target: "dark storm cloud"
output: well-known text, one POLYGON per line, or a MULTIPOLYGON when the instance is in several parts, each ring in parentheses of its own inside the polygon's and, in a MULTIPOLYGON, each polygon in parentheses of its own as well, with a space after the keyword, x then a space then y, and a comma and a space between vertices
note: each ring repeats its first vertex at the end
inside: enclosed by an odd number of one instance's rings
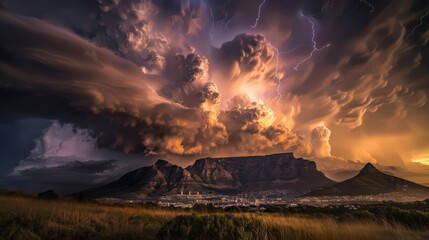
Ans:
POLYGON ((151 2, 160 9, 160 14, 156 17, 164 24, 164 28, 175 31, 177 33, 179 32, 189 34, 195 34, 202 29, 201 20, 204 16, 203 8, 205 1, 201 0, 154 0, 151 2))
MULTIPOLYGON (((274 57, 261 61, 263 67, 244 76, 238 75, 246 68, 236 67, 240 61, 231 60, 238 53, 251 57, 252 44, 237 45, 223 54, 219 54, 224 47, 215 50, 215 60, 219 62, 216 66, 224 66, 218 85, 224 97, 228 91, 228 87, 232 86, 236 92, 253 94, 267 102, 281 95, 280 103, 270 105, 277 118, 285 116, 288 127, 294 130, 305 128, 307 139, 312 146, 313 155, 328 155, 330 148, 334 154, 340 153, 354 160, 377 161, 387 165, 393 161, 380 156, 389 151, 401 152, 402 162, 409 162, 414 158, 428 155, 429 149, 422 144, 428 142, 424 138, 429 132, 428 125, 423 123, 427 117, 427 97, 429 93, 427 85, 428 67, 428 17, 421 19, 429 10, 429 3, 425 1, 370 1, 375 11, 360 1, 267 1, 261 8, 261 16, 255 29, 248 26, 255 23, 258 7, 261 1, 231 1, 231 11, 221 7, 226 1, 217 1, 211 5, 215 13, 215 25, 214 36, 233 38, 222 31, 244 32, 263 35, 269 51, 273 52, 274 57), (261 69, 272 69, 276 65, 274 48, 279 49, 279 85, 272 85, 278 81, 269 74, 257 79, 266 84, 252 85, 252 76, 261 76, 261 69), (330 44, 324 51, 317 51, 296 71, 293 66, 309 56, 312 50, 312 29, 315 34, 314 40, 317 48, 330 44), (312 138, 312 131, 331 132, 331 136, 316 134, 312 138), (226 27, 223 18, 228 12, 232 18, 226 27), (324 126, 328 131, 317 131, 319 126, 324 126), (411 141, 406 147, 398 142, 411 141), (349 155, 343 154, 343 149, 349 149, 349 155), (243 84, 233 86, 232 80, 243 84), (330 147, 333 140, 335 147, 330 147)), ((240 41, 228 40, 227 44, 240 41)), ((235 94, 228 94, 229 99, 235 94)), ((402 164, 394 161, 395 165, 402 164)))
MULTIPOLYGON (((313 67, 303 83, 295 86, 294 91, 297 95, 308 96, 317 100, 330 111, 322 108, 325 113, 331 114, 338 123, 354 127, 362 125, 364 114, 370 112, 375 112, 387 106, 398 113, 391 115, 385 115, 386 118, 402 116, 410 109, 424 105, 426 101, 426 94, 419 89, 408 84, 406 79, 410 79, 409 72, 419 66, 420 48, 425 44, 415 42, 406 37, 407 31, 404 26, 412 15, 405 15, 412 4, 396 1, 383 8, 377 8, 372 19, 348 36, 339 38, 332 32, 348 32, 342 30, 343 26, 335 22, 327 16, 320 19, 320 24, 325 27, 324 34, 331 34, 333 43, 323 61, 308 67, 313 67), (320 93, 314 89, 324 89, 320 93), (390 105, 393 102, 395 106, 390 105), (326 98, 322 96, 326 94, 326 98)), ((303 122, 314 117, 316 113, 321 113, 316 109, 309 109, 312 115, 302 114, 298 121, 303 122)), ((419 75, 420 81, 425 81, 424 75, 419 75)), ((350 24, 346 20, 343 24, 350 24)), ((418 17, 418 12, 413 16, 418 17)), ((323 113, 320 117, 324 118, 323 113)))
POLYGON ((193 53, 186 56, 179 54, 174 55, 167 58, 164 72, 164 76, 171 82, 159 90, 162 95, 173 101, 188 107, 197 107, 201 102, 198 98, 199 92, 208 79, 208 60, 203 56, 193 53))
MULTIPOLYGON (((65 173, 84 174, 97 174, 102 173, 108 170, 114 170, 116 167, 116 160, 109 160, 105 161, 88 161, 84 162, 76 161, 67 162, 65 165, 48 168, 30 168, 17 172, 22 175, 42 175, 46 171, 56 172, 60 175, 64 175, 65 173)), ((80 182, 81 179, 75 177, 71 177, 67 180, 73 179, 80 182)), ((40 161, 46 161, 41 159, 40 161)), ((62 179, 58 179, 59 181, 62 179)))
POLYGON ((240 34, 231 41, 224 43, 218 51, 216 48, 214 54, 218 59, 217 67, 224 67, 226 73, 232 81, 239 79, 241 75, 251 74, 255 76, 246 76, 248 82, 258 78, 256 75, 269 75, 263 77, 269 78, 275 74, 274 70, 269 64, 275 57, 275 53, 270 46, 268 41, 261 35, 256 35, 240 34))
MULTIPOLYGON (((261 16, 255 31, 264 32, 265 37, 254 38, 250 35, 242 35, 229 42, 224 43, 220 49, 221 55, 215 51, 220 60, 218 66, 224 65, 227 76, 235 80, 240 78, 239 74, 247 71, 252 72, 243 78, 247 83, 259 77, 266 81, 275 81, 273 67, 276 53, 272 43, 280 52, 281 57, 286 63, 280 61, 278 73, 287 72, 288 77, 282 77, 280 93, 299 98, 300 106, 306 106, 306 110, 301 112, 295 116, 297 122, 303 126, 316 123, 327 119, 338 124, 343 124, 353 128, 361 126, 366 113, 381 111, 387 107, 393 112, 383 116, 389 119, 406 115, 408 111, 423 106, 427 100, 422 87, 425 82, 425 72, 421 59, 428 59, 422 55, 427 43, 423 30, 427 29, 423 24, 414 35, 409 36, 411 29, 419 23, 414 20, 420 18, 429 7, 422 1, 412 1, 405 3, 398 1, 377 1, 373 3, 374 11, 361 1, 349 1, 268 1, 261 8, 261 16), (330 42, 330 47, 323 51, 315 53, 313 57, 304 63, 299 71, 292 70, 297 63, 309 56, 312 50, 311 33, 311 24, 307 18, 311 18, 314 25, 316 47, 321 47, 330 42), (260 48, 257 43, 265 43, 266 54, 256 55, 260 48), (268 70, 267 74, 261 77, 263 71, 268 70), (274 22, 278 28, 272 29, 274 22)), ((245 18, 256 18, 260 1, 237 1, 230 3, 235 6, 241 6, 233 13, 244 22, 252 22, 245 18)), ((228 3, 221 1, 218 6, 228 3)), ((214 11, 217 3, 212 3, 214 11)))
MULTIPOLYGON (((422 69, 422 53, 427 43, 424 32, 418 32, 408 37, 410 30, 404 27, 410 25, 410 19, 419 19, 429 7, 420 1, 403 3, 399 1, 379 1, 374 4, 374 13, 367 10, 368 6, 358 1, 303 1, 301 5, 293 1, 271 2, 264 3, 262 9, 263 13, 257 29, 266 33, 266 43, 268 52, 275 56, 273 44, 283 53, 284 45, 292 50, 280 56, 286 63, 279 62, 279 73, 287 72, 288 77, 282 77, 279 92, 293 98, 298 97, 296 109, 307 108, 294 116, 296 122, 302 127, 322 121, 345 125, 354 128, 362 125, 365 114, 391 109, 391 113, 381 116, 387 119, 405 116, 408 111, 423 106, 426 102, 426 93, 416 86, 425 82, 425 74, 422 69), (320 47, 330 42, 329 48, 322 52, 317 52, 297 70, 293 69, 302 59, 306 59, 312 50, 311 33, 311 21, 314 26, 316 47, 320 47), (285 33, 273 32, 270 27, 274 22, 286 27, 291 34, 284 40, 278 36, 285 33), (282 7, 292 9, 295 13, 282 16, 276 14, 282 7), (420 11, 415 8, 419 3, 423 7, 420 11)), ((232 42, 224 43, 220 50, 226 50, 224 55, 220 54, 220 63, 226 63, 228 76, 237 81, 238 76, 249 64, 240 60, 246 58, 237 58, 235 53, 241 53, 246 57, 254 56, 251 51, 259 48, 254 44, 250 44, 241 37, 237 37, 232 42), (234 67, 235 62, 229 59, 238 59, 239 67, 234 67), (234 42, 238 44, 228 49, 234 42)), ((261 57, 261 61, 251 61, 250 67, 262 65, 252 73, 256 76, 266 69, 273 68, 275 61, 261 57)), ((265 81, 273 81, 273 71, 261 78, 265 81)), ((243 81, 251 82, 253 76, 249 74, 243 81)), ((239 9, 245 12, 245 8, 239 9)))
POLYGON ((203 56, 196 54, 190 54, 186 56, 179 54, 169 59, 167 64, 166 69, 167 78, 172 80, 181 84, 191 83, 199 80, 202 81, 206 81, 208 77, 208 60, 203 56))
MULTIPOLYGON (((53 188, 61 193, 72 193, 85 188, 105 183, 111 180, 112 174, 117 168, 117 160, 93 161, 87 161, 83 162, 67 160, 69 161, 63 165, 48 167, 29 168, 21 171, 15 171, 11 174, 3 178, 2 185, 29 191, 42 191, 53 188)), ((45 161, 45 159, 41 159, 39 161, 45 161)))
POLYGON ((2 104, 5 117, 10 117, 14 112, 16 115, 33 113, 30 109, 37 110, 37 114, 49 113, 49 117, 54 117, 63 121, 73 123, 82 128, 91 129, 98 138, 98 145, 127 152, 133 151, 154 152, 192 153, 201 151, 203 141, 198 138, 202 129, 211 129, 204 121, 204 116, 199 109, 188 109, 159 97, 149 85, 154 80, 153 76, 143 74, 137 66, 117 57, 108 51, 97 47, 66 31, 32 19, 17 18, 2 11, 0 18, 0 25, 5 37, 0 40, 2 48, 2 56, 9 58, 7 62, 0 62, 1 90, 8 94, 2 95, 2 104))
POLYGON ((184 35, 194 34, 200 30, 201 13, 200 6, 203 1, 190 1, 186 0, 176 1, 125 0, 120 1, 102 0, 97 1, 73 0, 65 0, 61 1, 51 0, 34 1, 28 0, 2 0, 10 11, 38 18, 56 25, 67 28, 80 36, 90 40, 102 47, 108 48, 120 56, 132 61, 149 72, 156 72, 163 68, 164 58, 168 55, 174 54, 184 46, 184 35))
MULTIPOLYGON (((220 113, 220 94, 215 84, 207 81, 208 62, 205 57, 194 54, 174 56, 177 61, 169 61, 165 72, 171 72, 166 78, 145 74, 135 65, 64 30, 42 22, 22 17, 15 17, 4 12, 0 15, 0 23, 5 37, 0 40, 3 47, 2 53, 8 60, 0 63, 0 73, 2 77, 2 101, 4 116, 17 118, 28 115, 53 118, 68 123, 72 123, 81 128, 90 130, 91 134, 96 137, 98 146, 125 152, 142 152, 148 154, 201 154, 223 146, 238 146, 230 141, 229 134, 240 135, 239 131, 247 132, 262 121, 264 128, 271 126, 273 116, 259 115, 242 129, 226 128, 223 122, 217 120, 220 113), (156 87, 173 85, 174 94, 164 94, 168 99, 159 96, 156 87)), ((286 151, 300 147, 301 142, 289 137, 279 137, 274 141, 258 135, 253 141, 255 146, 268 150, 273 144, 286 151)), ((265 44, 256 48, 256 52, 241 56, 245 68, 260 67, 264 64, 259 58, 269 57, 265 44)))

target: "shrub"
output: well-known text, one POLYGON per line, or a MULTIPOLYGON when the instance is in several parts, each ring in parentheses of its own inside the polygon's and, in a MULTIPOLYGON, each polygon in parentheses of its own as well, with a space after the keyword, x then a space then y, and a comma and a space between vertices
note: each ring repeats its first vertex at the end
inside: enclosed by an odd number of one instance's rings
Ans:
POLYGON ((37 197, 43 199, 50 200, 54 200, 59 199, 59 195, 53 190, 47 190, 47 191, 39 193, 37 197))
POLYGON ((194 207, 193 205, 192 210, 199 212, 206 212, 210 213, 218 211, 218 210, 217 208, 210 204, 194 204, 194 207))
POLYGON ((230 212, 235 213, 244 212, 243 209, 238 206, 229 206, 225 208, 224 211, 226 212, 230 212))
POLYGON ((389 221, 400 223, 412 229, 428 229, 429 227, 429 214, 421 211, 415 210, 406 210, 398 208, 393 207, 389 207, 387 210, 386 217, 389 221))
POLYGON ((356 221, 365 222, 370 221, 374 222, 378 221, 377 217, 372 213, 366 210, 360 210, 362 211, 358 211, 345 214, 341 215, 339 219, 341 221, 356 221))
POLYGON ((266 234, 267 230, 264 224, 260 221, 256 219, 251 219, 243 217, 239 217, 227 214, 228 215, 195 216, 197 215, 179 216, 164 225, 158 233, 158 238, 166 240, 175 239, 186 239, 201 240, 206 239, 215 240, 234 239, 238 240, 251 239, 259 239, 266 234))

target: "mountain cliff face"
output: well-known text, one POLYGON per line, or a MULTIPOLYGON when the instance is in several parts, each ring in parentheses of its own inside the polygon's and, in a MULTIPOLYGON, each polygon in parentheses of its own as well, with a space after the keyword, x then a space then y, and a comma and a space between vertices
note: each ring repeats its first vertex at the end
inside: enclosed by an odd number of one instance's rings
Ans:
POLYGON ((316 164, 314 162, 300 158, 295 158, 292 153, 286 153, 264 156, 242 157, 218 158, 208 158, 197 160, 195 164, 186 168, 192 175, 194 180, 204 187, 215 189, 224 189, 244 191, 255 191, 279 189, 296 189, 303 188, 316 189, 325 186, 332 185, 333 181, 325 177, 323 173, 317 170, 316 164))
POLYGON ((153 196, 168 194, 176 194, 181 192, 196 191, 203 193, 211 192, 226 193, 234 193, 271 190, 293 190, 310 191, 331 185, 335 183, 318 170, 314 162, 300 158, 295 158, 292 153, 286 153, 263 156, 216 158, 206 158, 197 160, 194 164, 186 168, 182 168, 172 164, 164 160, 158 160, 153 166, 140 168, 126 174, 117 181, 98 188, 90 189, 78 194, 82 196, 94 198, 107 197, 142 198, 153 196))
POLYGON ((345 196, 368 195, 373 195, 385 193, 391 193, 395 192, 410 195, 418 195, 429 196, 429 188, 406 180, 383 173, 377 169, 369 162, 355 177, 323 189, 314 191, 306 195, 311 196, 345 196))

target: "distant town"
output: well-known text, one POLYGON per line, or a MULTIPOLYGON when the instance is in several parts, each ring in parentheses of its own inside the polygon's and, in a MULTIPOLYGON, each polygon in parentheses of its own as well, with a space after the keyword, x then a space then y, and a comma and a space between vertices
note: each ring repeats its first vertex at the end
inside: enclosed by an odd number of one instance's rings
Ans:
POLYGON ((303 196, 302 192, 294 191, 277 191, 255 192, 234 195, 212 194, 202 194, 198 192, 185 192, 181 191, 181 193, 144 199, 136 199, 102 198, 96 200, 104 202, 131 203, 141 204, 142 203, 154 203, 162 207, 191 208, 196 204, 211 205, 217 208, 238 207, 257 207, 267 205, 285 205, 291 207, 302 205, 323 206, 339 204, 344 205, 367 203, 378 203, 387 201, 402 202, 411 202, 425 200, 425 197, 407 196, 406 194, 398 192, 373 195, 343 196, 303 196))

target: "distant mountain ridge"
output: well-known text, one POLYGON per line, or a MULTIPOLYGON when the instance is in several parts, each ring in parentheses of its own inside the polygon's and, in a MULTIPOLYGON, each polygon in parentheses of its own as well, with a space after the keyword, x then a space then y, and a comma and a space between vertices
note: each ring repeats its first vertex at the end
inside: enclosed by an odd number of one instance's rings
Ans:
POLYGON ((367 163, 357 175, 349 179, 326 188, 313 191, 307 194, 307 196, 346 196, 369 195, 373 195, 385 193, 392 193, 394 192, 407 194, 411 196, 417 195, 429 196, 429 187, 423 186, 410 181, 381 172, 370 163, 367 163))
POLYGON ((158 160, 153 166, 143 167, 126 174, 116 181, 101 187, 86 190, 76 194, 83 197, 94 198, 116 197, 121 198, 135 198, 142 199, 167 194, 175 194, 188 191, 204 193, 212 192, 223 193, 235 193, 270 190, 289 190, 310 191, 333 185, 335 182, 328 178, 318 170, 316 164, 312 161, 294 157, 292 153, 282 153, 264 156, 233 157, 221 158, 205 158, 196 160, 194 164, 185 168, 172 164, 165 160, 158 160))

